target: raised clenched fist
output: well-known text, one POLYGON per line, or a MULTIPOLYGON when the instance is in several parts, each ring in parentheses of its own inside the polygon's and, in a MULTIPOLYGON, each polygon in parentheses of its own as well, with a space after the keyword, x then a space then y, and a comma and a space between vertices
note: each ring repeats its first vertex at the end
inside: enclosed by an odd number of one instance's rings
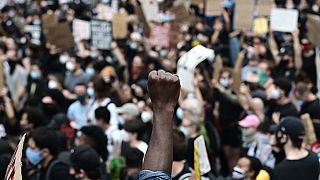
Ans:
POLYGON ((154 108, 168 108, 173 110, 177 103, 179 97, 180 91, 180 84, 179 77, 176 75, 161 70, 157 71, 153 71, 149 73, 148 82, 148 89, 150 98, 152 102, 154 108))

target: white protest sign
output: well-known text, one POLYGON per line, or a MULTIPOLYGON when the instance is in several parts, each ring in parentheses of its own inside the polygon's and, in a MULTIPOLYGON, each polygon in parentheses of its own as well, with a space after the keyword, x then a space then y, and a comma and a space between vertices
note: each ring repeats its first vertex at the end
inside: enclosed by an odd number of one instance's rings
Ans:
POLYGON ((5 176, 5 180, 22 180, 22 176, 21 169, 22 164, 21 160, 23 147, 26 134, 24 134, 21 139, 13 155, 7 168, 5 176))
POLYGON ((112 29, 111 22, 96 20, 91 20, 91 42, 93 46, 99 49, 106 50, 110 49, 111 48, 112 36, 112 29))
POLYGON ((25 32, 30 33, 32 38, 31 41, 32 43, 36 45, 40 45, 41 43, 41 27, 38 25, 26 25, 24 29, 25 32))
POLYGON ((297 10, 287 9, 275 8, 277 9, 272 9, 271 14, 270 21, 271 21, 270 25, 272 30, 274 31, 287 32, 292 32, 296 30, 298 21, 298 12, 297 10))
POLYGON ((198 157, 194 157, 197 158, 198 158, 200 172, 202 176, 203 175, 211 171, 211 168, 210 163, 208 157, 207 151, 206 149, 204 137, 202 135, 195 139, 194 144, 194 148, 197 153, 198 157))
POLYGON ((59 0, 59 4, 64 4, 71 3, 73 1, 71 0, 59 0))
POLYGON ((78 19, 74 19, 73 22, 72 26, 73 30, 73 36, 75 40, 75 42, 79 42, 81 40, 86 40, 90 39, 91 33, 91 31, 90 22, 78 19))
POLYGON ((7 4, 8 0, 1 0, 0 3, 0 9, 4 8, 7 4))
POLYGON ((149 21, 158 21, 159 17, 159 5, 157 1, 158 0, 143 0, 142 5, 141 3, 143 11, 145 16, 148 22, 149 21))
POLYGON ((194 91, 193 80, 193 76, 196 66, 207 58, 213 55, 214 57, 214 51, 211 49, 206 48, 200 45, 197 46, 193 48, 181 57, 178 62, 178 67, 177 74, 179 75, 181 87, 186 90, 189 91, 194 91))

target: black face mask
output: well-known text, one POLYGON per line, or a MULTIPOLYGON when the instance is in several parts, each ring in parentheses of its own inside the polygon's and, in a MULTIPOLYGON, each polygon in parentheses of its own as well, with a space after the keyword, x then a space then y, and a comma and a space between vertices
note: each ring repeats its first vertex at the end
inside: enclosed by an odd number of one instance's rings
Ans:
POLYGON ((286 142, 281 142, 281 138, 282 139, 284 135, 281 131, 277 131, 275 135, 276 137, 276 145, 279 149, 283 149, 285 144, 287 143, 288 139, 287 137, 285 141, 286 142))
POLYGON ((85 94, 81 94, 83 95, 78 95, 77 99, 81 102, 80 103, 84 104, 86 100, 87 95, 85 94))

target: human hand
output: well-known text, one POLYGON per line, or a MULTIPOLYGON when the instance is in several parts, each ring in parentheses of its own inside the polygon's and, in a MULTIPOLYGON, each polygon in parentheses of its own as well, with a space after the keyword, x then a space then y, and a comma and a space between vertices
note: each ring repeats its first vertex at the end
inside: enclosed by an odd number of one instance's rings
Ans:
POLYGON ((162 70, 158 70, 160 71, 153 71, 149 73, 148 82, 148 90, 150 98, 153 104, 154 108, 168 108, 173 110, 176 105, 178 101, 179 96, 181 87, 180 88, 180 84, 179 77, 178 76, 164 71, 162 70))

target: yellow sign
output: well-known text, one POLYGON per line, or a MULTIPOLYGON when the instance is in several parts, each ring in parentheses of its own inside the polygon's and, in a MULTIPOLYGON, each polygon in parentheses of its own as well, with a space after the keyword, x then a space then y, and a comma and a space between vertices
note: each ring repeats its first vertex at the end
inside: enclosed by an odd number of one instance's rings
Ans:
POLYGON ((266 18, 256 18, 254 21, 253 27, 253 31, 258 34, 264 34, 268 32, 268 22, 266 18))

